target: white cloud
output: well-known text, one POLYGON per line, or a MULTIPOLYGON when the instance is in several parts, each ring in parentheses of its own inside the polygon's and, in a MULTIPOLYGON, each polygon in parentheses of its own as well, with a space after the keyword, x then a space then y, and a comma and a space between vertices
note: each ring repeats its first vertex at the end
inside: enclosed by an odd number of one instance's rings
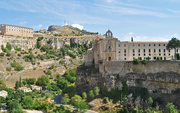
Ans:
POLYGON ((83 26, 78 24, 72 24, 72 26, 80 29, 81 31, 83 28, 83 26))
POLYGON ((39 30, 43 25, 40 24, 36 26, 33 26, 33 29, 39 30))
POLYGON ((111 3, 115 1, 116 0, 106 0, 106 2, 111 3))
POLYGON ((120 40, 123 41, 130 41, 132 36, 133 38, 133 40, 136 41, 168 41, 172 38, 174 37, 179 38, 179 35, 177 34, 168 35, 162 36, 150 36, 136 35, 135 37, 134 33, 131 32, 127 34, 123 36, 124 37, 120 40))
POLYGON ((20 22, 19 25, 24 25, 29 22, 24 21, 22 22, 20 22))

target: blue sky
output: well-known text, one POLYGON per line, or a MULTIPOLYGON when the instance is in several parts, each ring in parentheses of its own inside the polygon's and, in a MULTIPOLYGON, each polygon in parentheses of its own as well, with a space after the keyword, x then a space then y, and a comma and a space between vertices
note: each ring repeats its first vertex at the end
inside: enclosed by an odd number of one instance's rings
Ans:
POLYGON ((179 38, 180 32, 180 0, 0 0, 0 15, 2 15, 0 18, 0 24, 7 24, 18 25, 32 28, 35 30, 43 29, 47 29, 51 25, 63 25, 65 20, 71 25, 76 24, 82 25, 85 30, 89 31, 98 32, 104 34, 109 28, 113 33, 114 37, 116 37, 122 41, 130 41, 130 37, 134 36, 134 41, 167 41, 174 37, 179 38))

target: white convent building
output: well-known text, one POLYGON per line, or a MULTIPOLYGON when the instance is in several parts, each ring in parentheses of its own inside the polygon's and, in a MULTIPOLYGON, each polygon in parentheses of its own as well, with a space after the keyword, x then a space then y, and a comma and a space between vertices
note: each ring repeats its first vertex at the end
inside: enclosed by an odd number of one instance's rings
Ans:
MULTIPOLYGON (((114 38, 112 33, 109 29, 106 33, 106 37, 104 38, 100 38, 93 42, 92 47, 92 48, 88 50, 86 55, 85 62, 86 65, 92 65, 93 62, 96 66, 98 65, 100 60, 113 61, 131 61, 136 58, 141 57, 142 59, 146 59, 148 56, 150 59, 151 60, 156 60, 158 56, 159 57, 162 57, 162 60, 170 60, 174 58, 174 53, 175 53, 174 49, 170 50, 167 50, 166 47, 168 43, 169 42, 159 42, 161 41, 153 42, 136 42, 131 39, 131 41, 120 41, 116 38, 114 38)), ((178 52, 176 53, 180 53, 180 49, 176 51, 178 52)))

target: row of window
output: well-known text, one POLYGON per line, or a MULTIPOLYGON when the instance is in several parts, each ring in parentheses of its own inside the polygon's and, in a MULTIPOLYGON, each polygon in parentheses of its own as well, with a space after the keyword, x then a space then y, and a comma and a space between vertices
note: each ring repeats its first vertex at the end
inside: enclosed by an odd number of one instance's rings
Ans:
MULTIPOLYGON (((119 48, 118 53, 121 53, 121 50, 119 48)), ((126 49, 124 49, 124 53, 126 53, 126 49)), ((135 49, 132 50, 134 54, 135 50, 135 49)), ((138 53, 139 52, 142 50, 138 49, 138 53)), ((144 52, 146 52, 146 49, 143 49, 144 52)), ((166 49, 163 49, 164 52, 166 52, 166 49)), ((160 53, 162 49, 159 49, 159 51, 160 53)), ((149 52, 151 52, 151 49, 149 49, 149 52)), ((154 49, 154 52, 156 52, 156 49, 154 49)), ((168 50, 169 52, 171 51, 169 50, 168 50)), ((177 51, 178 53, 178 50, 177 51)))
MULTIPOLYGON (((158 56, 162 56, 163 55, 162 54, 158 54, 160 55, 158 56)), ((166 56, 166 54, 163 54, 164 56, 166 56)), ((141 56, 139 53, 138 56, 141 56)), ((151 54, 147 55, 150 56, 151 56, 151 54)), ((168 55, 170 56, 170 52, 168 55)), ((135 54, 132 55, 135 56, 135 54)), ((146 54, 143 55, 146 56, 146 54)))
MULTIPOLYGON (((142 50, 138 49, 138 53, 139 52, 142 50)), ((144 52, 146 52, 146 49, 143 49, 144 52)), ((164 52, 166 52, 166 49, 163 49, 164 52)), ((135 51, 135 49, 133 49, 133 54, 135 51)), ((159 51, 160 53, 162 49, 159 49, 159 51)), ((149 49, 149 52, 151 52, 151 49, 149 49)), ((156 49, 154 49, 154 52, 156 52, 156 49)), ((171 51, 169 50, 168 50, 169 52, 171 51)))
MULTIPOLYGON (((141 54, 138 54, 138 56, 141 56, 141 54)), ((150 56, 151 56, 151 54, 147 55, 150 56)), ((160 57, 162 54, 159 54, 160 57)), ((170 52, 168 55, 170 56, 170 52)), ((126 54, 123 55, 126 56, 126 54)), ((135 54, 132 55, 135 56, 135 54)), ((143 55, 146 56, 146 54, 143 55)), ((163 55, 166 56, 166 54, 163 55)), ((119 56, 120 58, 120 53, 119 56)))
MULTIPOLYGON (((147 44, 148 46, 156 46, 156 45, 156 44, 147 44)), ((166 46, 166 44, 157 44, 158 45, 161 46, 166 46)), ((118 47, 120 47, 120 44, 118 44, 118 47)), ((124 47, 126 47, 126 44, 124 44, 124 47)), ((137 44, 139 47, 141 44, 137 44)), ((145 44, 144 44, 142 45, 145 46, 147 45, 145 44)), ((136 44, 133 44, 134 47, 136 44)))

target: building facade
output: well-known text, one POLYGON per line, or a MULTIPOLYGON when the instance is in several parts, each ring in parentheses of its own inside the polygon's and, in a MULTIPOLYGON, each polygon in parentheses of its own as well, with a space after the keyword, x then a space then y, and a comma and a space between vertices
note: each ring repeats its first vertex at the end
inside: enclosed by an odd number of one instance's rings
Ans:
MULTIPOLYGON (((85 58, 85 65, 91 65, 94 63, 96 67, 98 66, 101 61, 101 60, 112 61, 131 61, 136 58, 140 58, 144 59, 148 58, 151 60, 155 60, 159 57, 162 57, 162 60, 170 60, 174 58, 174 53, 175 53, 173 49, 171 50, 167 50, 166 47, 168 43, 169 42, 134 42, 133 39, 129 42, 130 41, 120 41, 116 38, 114 38, 112 33, 109 29, 106 33, 106 37, 105 38, 97 39, 97 40, 93 42, 92 48, 88 50, 86 55, 85 58)), ((180 49, 176 51, 178 52, 176 53, 180 53, 180 49)))
POLYGON ((26 37, 33 37, 33 29, 31 28, 18 26, 5 24, 1 24, 1 29, 0 27, 1 31, 0 34, 3 35, 15 36, 26 37))

